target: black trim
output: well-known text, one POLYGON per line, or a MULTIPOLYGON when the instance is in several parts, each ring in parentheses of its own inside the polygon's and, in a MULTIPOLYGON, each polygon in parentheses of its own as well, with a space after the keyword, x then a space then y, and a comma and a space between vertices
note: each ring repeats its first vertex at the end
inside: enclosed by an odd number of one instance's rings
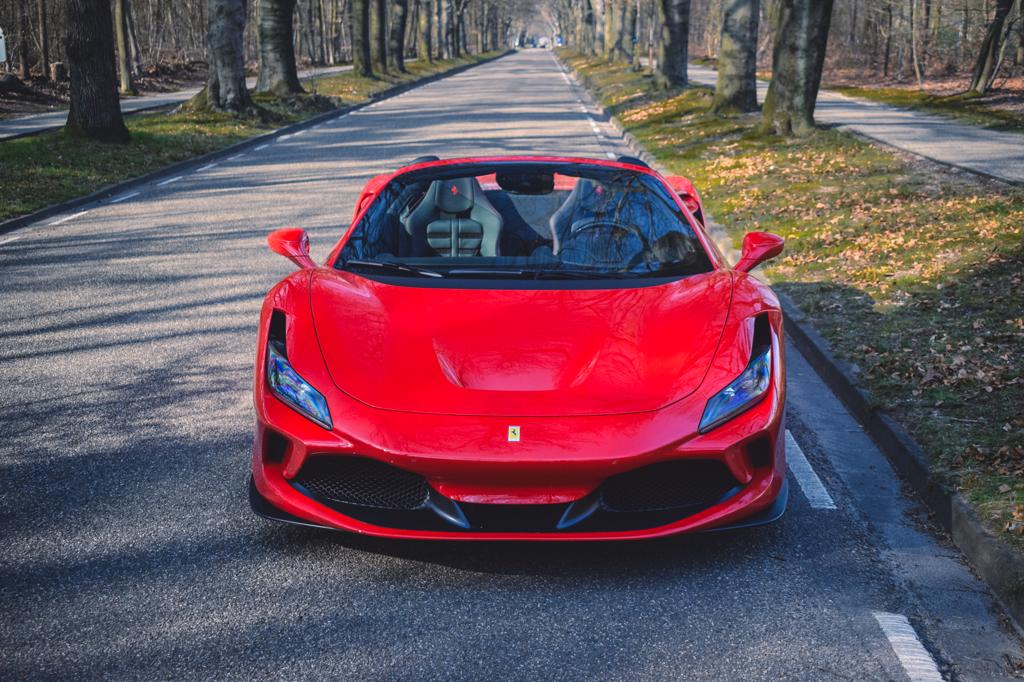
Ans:
MULTIPOLYGON (((465 503, 458 505, 462 510, 468 507, 503 507, 515 513, 526 507, 543 517, 552 508, 563 509, 563 514, 554 526, 543 529, 509 527, 494 530, 498 532, 537 532, 556 534, 560 532, 610 532, 653 528, 670 523, 679 518, 666 518, 659 523, 648 526, 630 527, 625 525, 592 527, 592 523, 586 523, 597 513, 597 504, 587 504, 595 496, 588 496, 568 505, 469 505, 465 503), (587 512, 566 523, 566 518, 574 508, 582 505, 591 507, 587 512)), ((248 488, 250 505, 255 514, 265 519, 301 526, 336 531, 340 529, 308 521, 278 509, 259 493, 250 475, 248 488)), ((726 526, 704 530, 699 532, 719 532, 760 526, 772 523, 782 517, 787 509, 789 492, 788 480, 783 479, 783 483, 775 500, 771 506, 757 515, 726 526)), ((391 526, 370 520, 358 519, 387 528, 415 530, 414 529, 459 532, 460 526, 449 523, 441 524, 442 518, 438 513, 423 509, 435 519, 429 526, 415 527, 405 524, 399 527, 391 526)), ((461 530, 480 532, 481 528, 461 526, 461 530)), ((408 520, 408 515, 417 512, 407 512, 402 515, 408 520)), ((338 510, 349 516, 358 518, 344 511, 338 510)))
POLYGON ((350 270, 339 270, 344 272, 378 282, 390 285, 420 288, 433 288, 479 290, 616 290, 658 286, 686 279, 700 273, 681 275, 677 274, 663 277, 629 277, 618 279, 541 279, 535 280, 488 278, 475 279, 455 278, 425 278, 409 276, 395 276, 375 274, 350 270))
POLYGON ((626 155, 620 155, 616 160, 617 162, 625 164, 629 164, 646 168, 650 168, 649 164, 638 157, 626 155))

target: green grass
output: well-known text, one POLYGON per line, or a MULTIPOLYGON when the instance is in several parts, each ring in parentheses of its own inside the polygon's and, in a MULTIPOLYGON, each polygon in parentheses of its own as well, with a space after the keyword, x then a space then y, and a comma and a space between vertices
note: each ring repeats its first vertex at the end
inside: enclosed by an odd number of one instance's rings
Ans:
POLYGON ((935 95, 907 88, 886 88, 851 86, 826 86, 831 90, 850 96, 946 116, 973 124, 1001 130, 1024 131, 1024 113, 1016 111, 998 109, 989 105, 983 97, 970 94, 962 94, 943 96, 935 95))
MULTIPOLYGON (((112 145, 70 137, 59 131, 0 142, 0 166, 4 171, 4 180, 0 187, 0 220, 17 217, 50 205, 88 194, 109 185, 148 173, 173 163, 221 149, 248 138, 268 132, 279 126, 309 118, 323 110, 324 101, 304 96, 283 100, 257 95, 254 100, 272 113, 274 121, 270 123, 235 118, 228 115, 202 112, 136 114, 125 119, 131 135, 128 144, 112 145)), ((409 74, 397 74, 371 79, 360 78, 351 72, 322 77, 306 83, 307 90, 334 99, 337 106, 362 102, 397 84, 412 81, 462 65, 478 61, 492 55, 476 55, 458 59, 432 63, 408 62, 409 74)))
POLYGON ((720 118, 707 115, 713 92, 702 87, 664 93, 652 88, 651 78, 564 51, 561 56, 585 79, 612 113, 672 172, 690 177, 701 191, 710 215, 723 224, 737 246, 746 230, 772 231, 786 238, 786 253, 765 270, 775 288, 790 295, 840 356, 859 367, 862 380, 879 404, 908 428, 928 454, 935 470, 949 486, 961 489, 995 530, 1003 529, 1024 491, 1024 191, 948 173, 931 164, 904 161, 892 152, 837 131, 821 131, 806 139, 791 140, 755 134, 759 115, 720 118))

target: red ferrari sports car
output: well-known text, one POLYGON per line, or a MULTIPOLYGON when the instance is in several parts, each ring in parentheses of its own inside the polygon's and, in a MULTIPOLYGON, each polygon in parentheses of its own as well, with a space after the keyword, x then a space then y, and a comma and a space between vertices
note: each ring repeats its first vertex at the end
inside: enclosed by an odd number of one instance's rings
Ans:
POLYGON ((359 198, 352 225, 320 267, 311 259, 305 231, 287 228, 269 235, 270 247, 300 267, 268 292, 260 319, 254 388, 257 419, 249 499, 256 513, 276 520, 388 537, 447 539, 634 539, 766 523, 783 515, 787 498, 783 430, 785 395, 782 318, 776 295, 748 272, 783 249, 782 239, 766 233, 747 233, 740 262, 730 268, 705 232, 700 196, 685 177, 663 177, 637 159, 602 160, 530 156, 441 160, 429 156, 369 181, 359 198))

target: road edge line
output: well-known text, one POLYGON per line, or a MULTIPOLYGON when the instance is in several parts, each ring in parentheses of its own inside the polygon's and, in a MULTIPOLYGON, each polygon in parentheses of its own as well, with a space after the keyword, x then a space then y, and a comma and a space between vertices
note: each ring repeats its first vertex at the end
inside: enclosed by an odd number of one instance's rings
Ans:
MULTIPOLYGON (((1019 635, 1024 636, 1024 554, 998 539, 985 525, 960 493, 952 490, 932 472, 926 453, 901 425, 879 408, 870 393, 857 382, 853 366, 833 356, 829 345, 790 298, 781 292, 776 292, 783 310, 786 332, 819 377, 861 425, 897 471, 931 510, 952 541, 991 590, 1019 635)), ((635 155, 663 175, 668 172, 590 91, 590 84, 556 55, 558 62, 591 99, 593 105, 617 132, 635 155)), ((730 262, 736 263, 740 254, 723 228, 708 217, 707 229, 712 239, 730 262)))

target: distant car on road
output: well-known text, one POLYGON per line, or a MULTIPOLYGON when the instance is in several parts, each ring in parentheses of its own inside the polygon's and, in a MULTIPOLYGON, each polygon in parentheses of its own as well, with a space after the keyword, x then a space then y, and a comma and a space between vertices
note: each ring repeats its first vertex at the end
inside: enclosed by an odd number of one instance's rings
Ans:
POLYGON ((781 238, 757 231, 745 235, 741 262, 730 268, 704 231, 702 200, 688 179, 661 176, 636 159, 509 157, 442 160, 428 156, 368 182, 357 202, 353 223, 321 266, 311 260, 306 232, 292 227, 269 235, 270 247, 300 266, 268 293, 260 317, 255 378, 256 429, 249 498, 256 513, 281 521, 397 538, 470 539, 636 539, 770 522, 784 513, 787 496, 783 433, 785 378, 781 308, 771 289, 747 273, 783 249, 781 238))

